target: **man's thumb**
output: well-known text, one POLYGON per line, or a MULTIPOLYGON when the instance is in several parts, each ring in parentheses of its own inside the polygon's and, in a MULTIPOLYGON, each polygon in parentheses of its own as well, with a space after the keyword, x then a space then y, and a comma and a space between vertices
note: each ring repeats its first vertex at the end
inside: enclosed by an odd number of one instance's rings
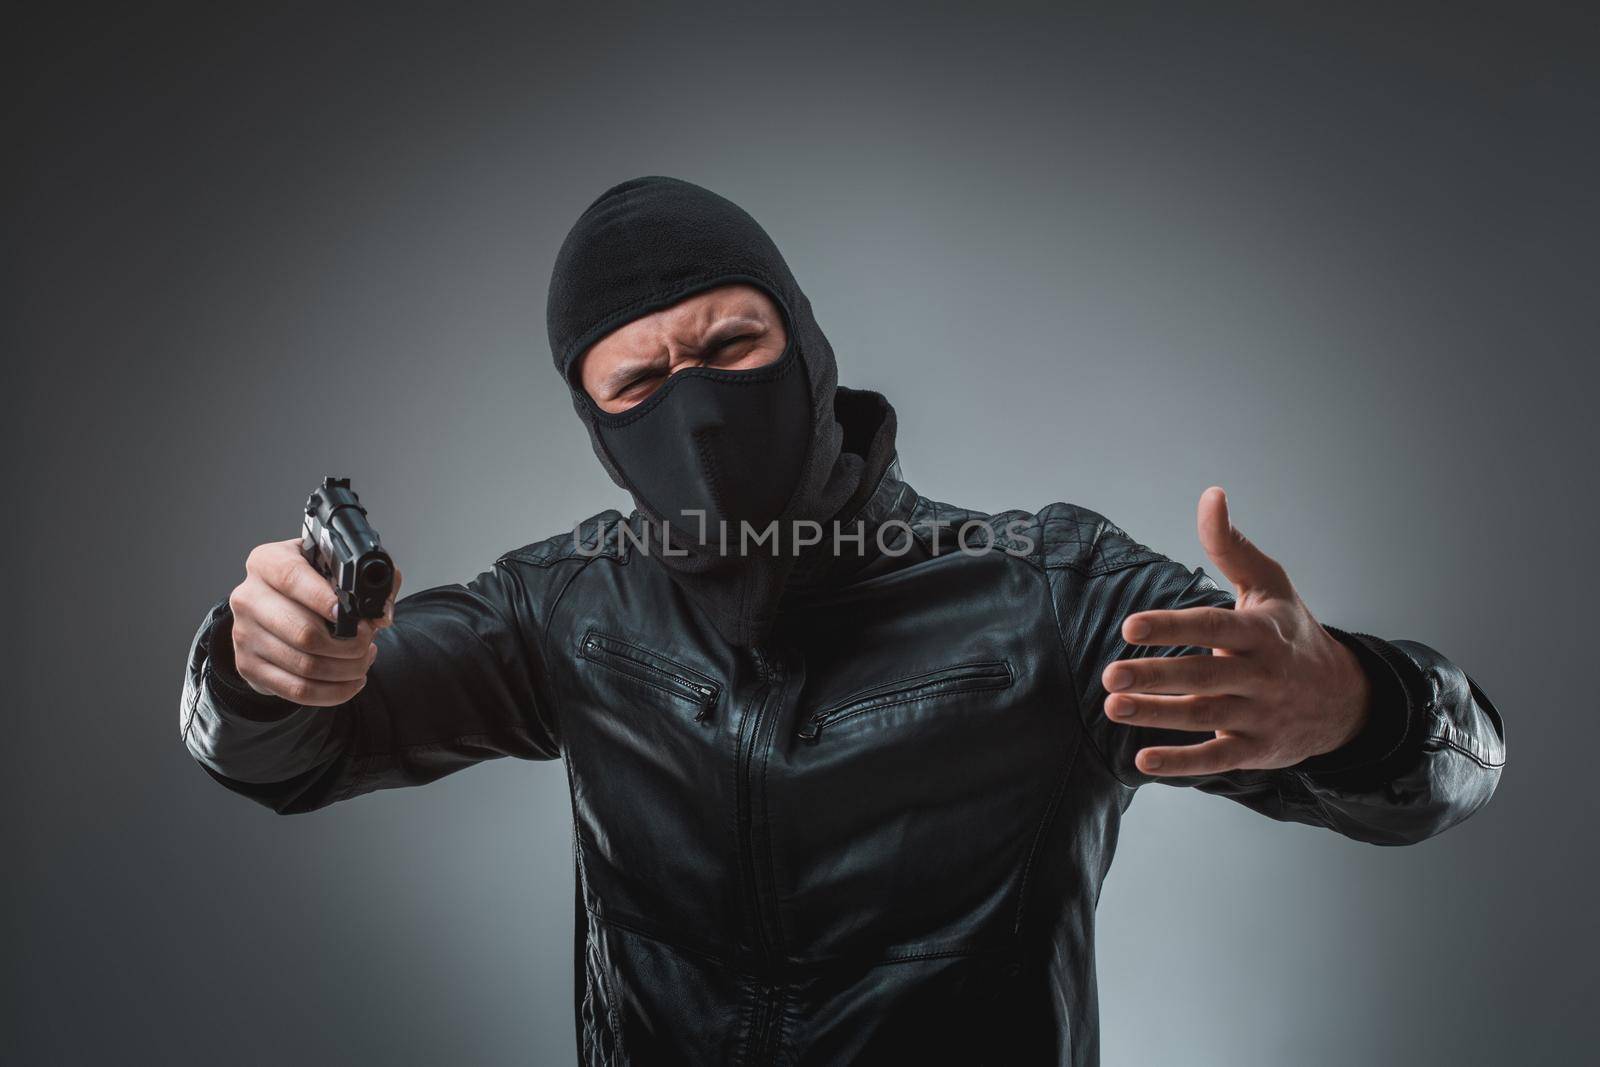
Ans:
POLYGON ((1197 532, 1203 548, 1222 574, 1241 592, 1252 590, 1269 594, 1287 596, 1292 593, 1292 584, 1282 566, 1261 550, 1231 522, 1225 491, 1221 486, 1210 486, 1201 495, 1197 516, 1197 532))

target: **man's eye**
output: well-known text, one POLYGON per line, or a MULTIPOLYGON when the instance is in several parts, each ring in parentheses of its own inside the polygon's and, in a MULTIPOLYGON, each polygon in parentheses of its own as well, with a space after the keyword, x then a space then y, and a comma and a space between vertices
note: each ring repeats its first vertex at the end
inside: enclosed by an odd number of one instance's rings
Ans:
POLYGON ((758 334, 746 333, 723 339, 713 342, 710 347, 712 355, 725 355, 742 345, 746 345, 757 339, 758 334))
POLYGON ((624 398, 642 391, 647 388, 657 379, 657 375, 650 373, 643 373, 630 378, 620 385, 615 394, 616 398, 624 398))

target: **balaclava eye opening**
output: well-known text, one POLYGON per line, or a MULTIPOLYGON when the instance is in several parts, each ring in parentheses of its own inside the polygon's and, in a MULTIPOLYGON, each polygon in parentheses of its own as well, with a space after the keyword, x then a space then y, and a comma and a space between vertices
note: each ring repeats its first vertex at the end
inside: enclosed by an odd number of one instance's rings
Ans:
POLYGON ((671 527, 673 548, 685 553, 651 552, 730 642, 747 646, 769 632, 786 576, 795 562, 789 536, 802 519, 825 524, 852 495, 863 478, 863 458, 842 448, 843 433, 834 413, 837 372, 831 346, 815 322, 808 302, 771 238, 747 212, 720 195, 680 179, 654 176, 628 180, 607 190, 584 210, 557 254, 546 313, 552 354, 603 466, 659 534, 663 521, 671 527), (594 342, 627 322, 707 289, 737 282, 755 285, 774 299, 786 320, 787 348, 774 364, 744 372, 692 367, 672 374, 649 398, 623 413, 605 413, 586 394, 576 376, 577 360, 594 342), (752 552, 740 551, 740 522, 776 530, 777 541, 752 552))

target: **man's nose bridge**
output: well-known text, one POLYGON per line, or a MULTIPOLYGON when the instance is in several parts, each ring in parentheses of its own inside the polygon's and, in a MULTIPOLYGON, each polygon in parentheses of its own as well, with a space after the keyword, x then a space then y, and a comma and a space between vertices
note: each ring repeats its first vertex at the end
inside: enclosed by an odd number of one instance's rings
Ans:
POLYGON ((682 357, 685 346, 682 342, 668 335, 664 340, 667 351, 669 373, 674 373, 682 367, 682 357))
POLYGON ((704 365, 704 360, 694 360, 694 346, 686 343, 678 337, 669 335, 664 337, 664 343, 666 347, 669 373, 676 373, 681 370, 704 365))

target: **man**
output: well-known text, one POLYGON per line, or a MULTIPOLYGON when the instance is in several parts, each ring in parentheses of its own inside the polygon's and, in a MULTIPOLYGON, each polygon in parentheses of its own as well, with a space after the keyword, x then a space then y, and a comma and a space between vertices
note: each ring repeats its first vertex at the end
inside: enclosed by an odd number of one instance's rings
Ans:
POLYGON ((1139 544, 1100 514, 1072 504, 985 516, 921 497, 899 474, 893 409, 881 394, 836 387, 833 353, 785 262, 761 226, 731 202, 688 182, 647 176, 610 188, 582 214, 558 254, 547 304, 551 349, 602 464, 637 506, 506 554, 471 582, 412 593, 346 643, 326 635, 334 595, 287 540, 252 551, 245 581, 211 611, 192 645, 180 716, 187 749, 221 784, 283 813, 308 811, 376 789, 420 784, 497 755, 565 760, 574 808, 577 894, 576 1018, 584 1063, 1096 1063, 1098 1056, 1092 917, 1124 812, 1138 786, 1157 780, 1223 795, 1264 814, 1387 845, 1419 841, 1466 818, 1492 795, 1504 761, 1503 727, 1491 701, 1463 670, 1426 645, 1346 631, 1315 621, 1281 567, 1232 527, 1220 487, 1199 498, 1201 545, 1239 595, 1139 544))

